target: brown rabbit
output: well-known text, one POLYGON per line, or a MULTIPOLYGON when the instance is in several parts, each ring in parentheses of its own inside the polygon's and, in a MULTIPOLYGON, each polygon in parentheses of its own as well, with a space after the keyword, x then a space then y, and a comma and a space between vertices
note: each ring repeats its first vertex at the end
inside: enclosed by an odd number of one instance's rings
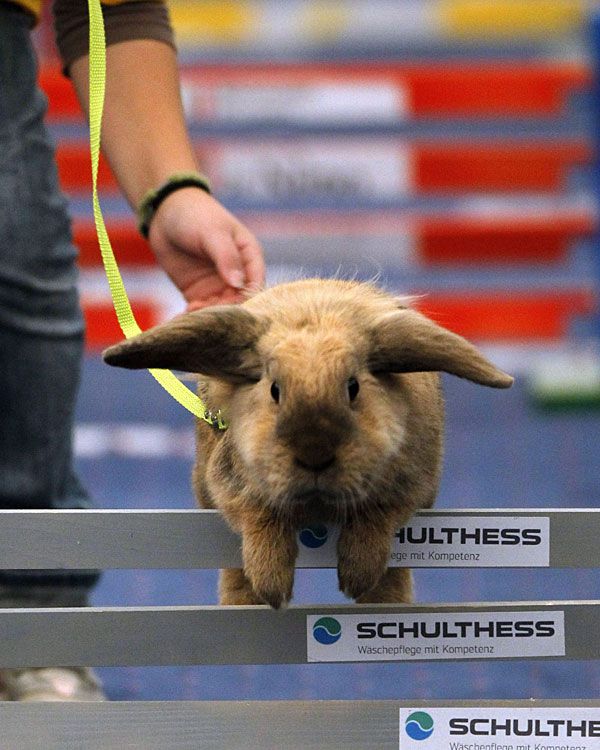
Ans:
POLYGON ((412 309, 404 301, 365 283, 316 279, 283 284, 260 292, 240 305, 209 308, 189 313, 109 348, 103 355, 108 364, 131 368, 175 368, 207 376, 199 391, 211 410, 221 409, 230 425, 224 433, 198 421, 197 457, 193 481, 200 506, 219 509, 242 540, 243 570, 224 570, 220 579, 221 604, 269 604, 276 609, 291 599, 299 529, 314 522, 339 523, 338 574, 340 589, 358 602, 408 602, 411 598, 411 571, 387 567, 393 533, 419 509, 431 507, 436 497, 441 466, 444 413, 438 371, 445 371, 487 386, 506 389, 514 380, 493 366, 471 344, 412 309))

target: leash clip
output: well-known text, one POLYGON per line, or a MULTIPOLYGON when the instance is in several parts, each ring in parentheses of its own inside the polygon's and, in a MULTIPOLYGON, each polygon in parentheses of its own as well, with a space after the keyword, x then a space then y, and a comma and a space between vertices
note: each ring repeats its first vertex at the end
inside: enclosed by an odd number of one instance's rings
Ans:
POLYGON ((228 422, 224 418, 221 409, 214 413, 206 408, 203 418, 208 424, 214 428, 221 430, 225 430, 228 426, 228 422))

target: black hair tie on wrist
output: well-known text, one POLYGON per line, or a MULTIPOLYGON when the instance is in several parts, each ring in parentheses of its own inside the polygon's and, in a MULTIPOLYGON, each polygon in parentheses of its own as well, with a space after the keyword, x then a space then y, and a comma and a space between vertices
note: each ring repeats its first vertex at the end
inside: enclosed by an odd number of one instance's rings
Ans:
POLYGON ((171 194, 180 189, 188 187, 196 187, 204 191, 210 195, 211 191, 210 183, 206 177, 199 173, 179 173, 173 175, 157 189, 148 191, 140 202, 137 212, 138 216, 138 228, 143 237, 148 239, 151 222, 160 204, 171 194))

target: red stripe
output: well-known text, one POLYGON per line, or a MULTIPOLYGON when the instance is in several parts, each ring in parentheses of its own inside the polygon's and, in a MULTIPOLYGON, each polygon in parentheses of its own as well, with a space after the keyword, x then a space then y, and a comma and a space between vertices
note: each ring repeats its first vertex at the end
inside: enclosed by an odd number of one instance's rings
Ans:
POLYGON ((39 85, 47 96, 49 101, 48 110, 48 119, 52 121, 63 120, 84 120, 83 115, 73 88, 70 82, 59 70, 52 68, 42 68, 39 75, 39 85))
MULTIPOLYGON (((125 267, 138 266, 155 266, 155 259, 148 243, 141 235, 134 223, 126 221, 109 221, 107 227, 108 235, 119 266, 125 267)), ((94 223, 87 221, 77 221, 74 225, 74 240, 79 250, 79 265, 83 268, 103 266, 94 223)))
MULTIPOLYGON (((245 86, 260 85, 286 85, 318 83, 325 81, 348 83, 388 83, 409 94, 410 113, 415 117, 444 116, 492 116, 499 115, 522 116, 547 116, 560 113, 570 93, 590 85, 592 80, 591 72, 585 65, 562 63, 523 64, 510 62, 505 64, 435 65, 394 65, 363 63, 359 64, 317 65, 308 63, 301 65, 202 65, 182 69, 182 83, 207 87, 216 92, 221 87, 234 84, 245 86)), ((40 74, 40 85, 49 97, 49 119, 81 119, 81 111, 70 82, 56 68, 43 68, 40 74)))
POLYGON ((544 144, 520 143, 434 145, 422 146, 415 149, 415 186, 417 190, 426 192, 447 190, 500 191, 556 191, 565 188, 570 169, 590 162, 593 156, 592 147, 582 142, 544 144))
MULTIPOLYGON (((383 212, 347 215, 297 213, 292 215, 248 214, 240 218, 263 240, 299 236, 328 237, 337 235, 406 234, 414 236, 418 260, 425 265, 539 263, 553 263, 565 260, 573 242, 594 232, 597 224, 592 216, 552 216, 540 218, 509 217, 482 219, 463 218, 457 219, 449 218, 417 220, 383 212)), ((155 258, 147 242, 141 237, 134 222, 125 220, 108 221, 107 230, 118 262, 121 267, 151 267, 156 265, 155 258)), ((78 220, 74 226, 74 240, 79 249, 79 263, 82 268, 100 267, 102 263, 94 222, 78 220)))
POLYGON ((425 68, 413 71, 412 82, 413 110, 416 116, 515 116, 520 117, 558 115, 566 105, 570 94, 575 90, 590 86, 592 81, 591 71, 580 65, 543 65, 531 68, 527 65, 509 64, 471 68, 467 66, 452 68, 425 68))
MULTIPOLYGON (((72 143, 60 143, 56 150, 56 157, 61 187, 66 191, 84 191, 90 193, 92 186, 90 150, 88 144, 72 143)), ((97 185, 99 189, 109 192, 117 191, 117 184, 107 163, 101 154, 99 162, 97 185)))
MULTIPOLYGON (((598 313, 598 298, 591 290, 575 289, 563 291, 552 290, 535 292, 469 292, 458 294, 431 293, 419 300, 416 306, 423 312, 442 325, 470 339, 489 342, 532 343, 543 341, 560 341, 567 337, 570 326, 576 317, 598 313)), ((83 305, 87 328, 87 349, 95 350, 109 345, 124 338, 110 301, 89 301, 84 300, 83 305)), ((144 331, 162 321, 160 310, 153 302, 139 299, 132 302, 135 318, 144 331)))
MULTIPOLYGON (((91 301, 84 298, 82 303, 86 326, 86 345, 89 350, 95 350, 103 348, 124 338, 111 302, 107 301, 91 301)), ((131 302, 134 316, 141 329, 145 330, 159 323, 161 317, 158 307, 151 302, 136 300, 131 302)))
MULTIPOLYGON (((564 188, 571 168, 589 163, 593 154, 591 146, 582 141, 539 145, 534 143, 466 144, 461 143, 435 144, 417 144, 411 149, 415 166, 414 184, 416 192, 431 192, 448 190, 553 191, 564 188)), ((90 158, 87 144, 61 144, 56 151, 62 187, 67 191, 89 191, 91 187, 90 158)), ((218 153, 228 148, 227 142, 197 142, 198 153, 205 151, 207 159, 216 155, 212 170, 219 172, 218 153)), ((106 162, 101 158, 98 176, 98 188, 110 193, 116 191, 116 183, 106 162)), ((284 153, 293 151, 294 144, 281 145, 284 153)))
POLYGON ((417 306, 440 324, 470 339, 494 342, 524 342, 560 340, 566 337, 570 326, 575 317, 592 314, 598 312, 598 301, 593 292, 584 290, 561 291, 551 290, 546 292, 513 292, 467 293, 458 295, 431 294, 420 300, 417 306))
POLYGON ((452 264, 553 263, 565 260, 573 242, 582 237, 591 235, 595 230, 596 222, 590 217, 552 217, 537 219, 512 219, 477 221, 467 220, 433 221, 424 224, 420 234, 419 255, 424 264, 452 264))

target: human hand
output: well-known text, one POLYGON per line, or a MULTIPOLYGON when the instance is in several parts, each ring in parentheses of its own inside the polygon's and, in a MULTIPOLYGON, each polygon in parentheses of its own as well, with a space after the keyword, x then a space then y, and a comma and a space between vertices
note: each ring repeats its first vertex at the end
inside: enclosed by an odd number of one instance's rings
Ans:
POLYGON ((149 241, 160 264, 182 293, 188 304, 188 311, 212 305, 240 302, 244 299, 243 290, 258 288, 264 283, 265 268, 261 247, 253 234, 209 194, 195 187, 178 189, 168 196, 157 209, 150 226, 149 241))

